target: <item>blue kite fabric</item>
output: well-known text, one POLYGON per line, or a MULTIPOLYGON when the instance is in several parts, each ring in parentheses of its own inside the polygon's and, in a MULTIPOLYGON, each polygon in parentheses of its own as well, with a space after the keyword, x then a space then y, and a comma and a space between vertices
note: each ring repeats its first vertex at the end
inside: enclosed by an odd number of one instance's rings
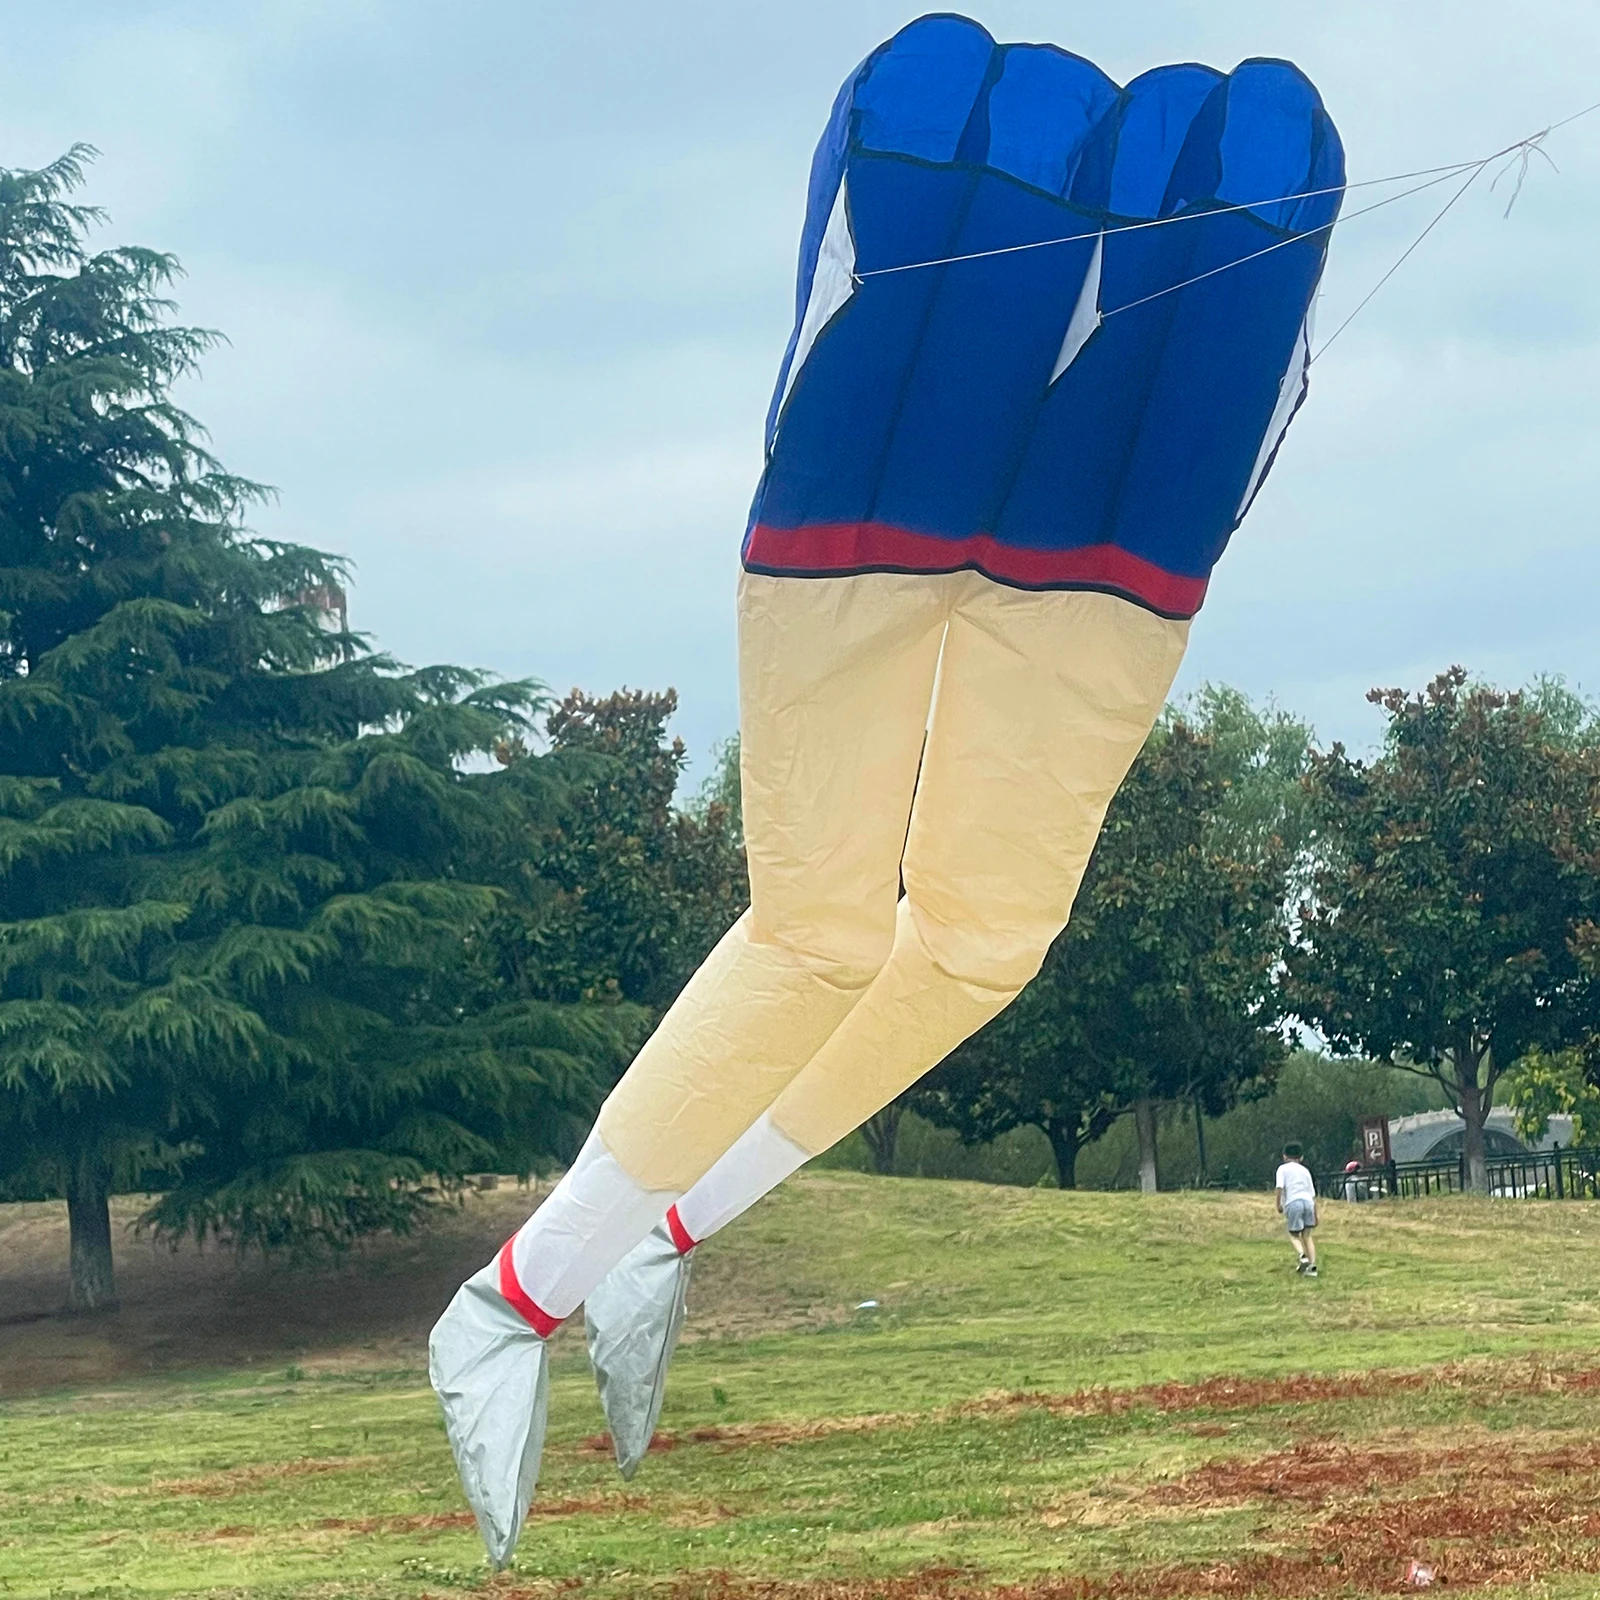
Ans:
POLYGON ((796 321, 767 420, 767 457, 742 550, 746 569, 776 576, 974 570, 1017 588, 1108 590, 1170 618, 1197 612, 1214 565, 1256 494, 1307 387, 1310 313, 1344 186, 1343 146, 1314 86, 1290 62, 1251 58, 1227 74, 1193 63, 1156 68, 1121 88, 1090 62, 1051 45, 997 44, 982 26, 956 15, 917 19, 868 57, 842 87, 813 163, 799 266, 796 321))

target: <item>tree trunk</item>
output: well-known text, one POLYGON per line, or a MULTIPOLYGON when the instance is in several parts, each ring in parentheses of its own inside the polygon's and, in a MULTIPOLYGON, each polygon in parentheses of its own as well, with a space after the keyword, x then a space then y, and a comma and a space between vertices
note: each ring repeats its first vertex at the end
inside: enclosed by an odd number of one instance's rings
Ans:
POLYGON ((1487 1196, 1489 1190, 1484 1135, 1484 1121, 1487 1113, 1486 1096, 1476 1082, 1476 1067, 1462 1063, 1458 1070, 1460 1107, 1464 1122, 1463 1161, 1465 1187, 1470 1192, 1487 1196), (1473 1081, 1466 1081, 1469 1072, 1473 1081))
POLYGON ((1078 1129, 1081 1123, 1081 1117, 1068 1124, 1052 1121, 1041 1124, 1050 1143, 1055 1161, 1058 1188, 1069 1191, 1076 1188, 1076 1161, 1081 1145, 1078 1129))
POLYGON ((1142 1096, 1135 1101, 1133 1109, 1139 1149, 1140 1190, 1145 1193, 1153 1193, 1159 1190, 1156 1135, 1156 1104, 1149 1096, 1142 1096))
POLYGON ((889 1176, 894 1175, 898 1133, 905 1107, 897 1102, 891 1102, 862 1124, 861 1132, 872 1159, 874 1169, 879 1175, 889 1176))
POLYGON ((1197 1146, 1199 1187, 1208 1186, 1208 1165, 1203 1122, 1203 1113, 1199 1095, 1195 1094, 1193 1101, 1193 1106, 1197 1146))
POLYGON ((87 1156, 79 1160, 71 1175, 67 1195, 70 1238, 70 1271, 69 1310, 91 1314, 116 1308, 111 1229, 109 1210, 110 1173, 105 1164, 87 1156))

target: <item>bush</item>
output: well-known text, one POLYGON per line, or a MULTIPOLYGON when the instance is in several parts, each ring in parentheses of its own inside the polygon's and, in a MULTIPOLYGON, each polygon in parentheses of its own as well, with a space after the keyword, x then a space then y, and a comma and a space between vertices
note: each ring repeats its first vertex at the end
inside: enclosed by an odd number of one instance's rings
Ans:
MULTIPOLYGON (((895 1154, 895 1176, 956 1179, 1030 1187, 1040 1184, 1054 1185, 1055 1162, 1047 1138, 1037 1127, 1029 1126, 1015 1129, 993 1141, 965 1147, 953 1130, 941 1128, 908 1110, 900 1123, 895 1154)), ((865 1172, 876 1171, 862 1135, 856 1131, 814 1161, 815 1167, 865 1172)))
MULTIPOLYGON (((1334 1060, 1301 1051, 1286 1064, 1271 1095, 1238 1105, 1220 1118, 1205 1120, 1208 1176, 1213 1184, 1252 1188, 1270 1186, 1284 1143, 1295 1139, 1304 1146, 1306 1163, 1316 1172, 1335 1170, 1359 1154, 1359 1122, 1366 1116, 1398 1117, 1444 1105, 1442 1093, 1432 1081, 1375 1062, 1334 1060)), ((1137 1146, 1131 1117, 1124 1117, 1102 1140, 1082 1153, 1077 1167, 1081 1187, 1132 1188, 1138 1183, 1137 1146)), ((1199 1183, 1199 1162, 1192 1108, 1167 1106, 1158 1134, 1158 1154, 1163 1188, 1191 1187, 1199 1183)))
MULTIPOLYGON (((1365 1116, 1397 1117, 1444 1106, 1443 1092, 1430 1080, 1371 1061, 1340 1061, 1300 1051, 1284 1066, 1273 1092, 1204 1122, 1210 1183, 1249 1188, 1269 1187, 1284 1143, 1296 1139, 1305 1146, 1307 1164, 1316 1172, 1338 1169, 1358 1153, 1358 1125, 1365 1116)), ((1054 1183, 1054 1165, 1048 1142, 1038 1129, 1026 1126, 988 1144, 964 1147, 954 1135, 908 1112, 900 1125, 895 1175, 961 1179, 1026 1186, 1054 1183)), ((1077 1169, 1079 1188, 1135 1188, 1138 1181, 1137 1145, 1131 1116, 1123 1116, 1102 1139, 1082 1150, 1077 1169)), ((1192 1107, 1166 1106, 1158 1132, 1158 1151, 1163 1188, 1187 1188, 1199 1183, 1199 1162, 1192 1107)), ((857 1132, 818 1159, 817 1166, 868 1172, 874 1170, 864 1142, 857 1132)))

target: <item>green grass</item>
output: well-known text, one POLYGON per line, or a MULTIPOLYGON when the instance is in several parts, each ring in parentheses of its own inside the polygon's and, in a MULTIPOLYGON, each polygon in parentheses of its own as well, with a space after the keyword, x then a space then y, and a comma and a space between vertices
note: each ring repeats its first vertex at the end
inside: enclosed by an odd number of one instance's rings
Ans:
POLYGON ((0 1597, 387 1597, 552 1593, 558 1579, 606 1596, 683 1588, 685 1575, 728 1572, 730 1597, 771 1581, 869 1580, 958 1568, 903 1592, 955 1593, 1007 1581, 1104 1580, 1112 1592, 1186 1594, 1184 1571, 1226 1566, 1236 1593, 1375 1593, 1393 1589, 1407 1554, 1442 1561, 1459 1586, 1495 1574, 1515 1580, 1484 1595, 1594 1595, 1600 1536, 1581 1508, 1600 1504, 1600 1384, 1585 1380, 1600 1323, 1600 1206, 1459 1201, 1326 1208, 1321 1280, 1296 1280, 1269 1199, 1216 1193, 1143 1197, 812 1174, 788 1186, 706 1249, 661 1427, 678 1441, 624 1487, 590 1438, 603 1426, 577 1336, 560 1338, 541 1498, 511 1577, 487 1583, 424 1376, 337 1366, 197 1374, 0 1404, 0 1597), (1131 1406, 1058 1398, 1090 1388, 1376 1372, 1418 1375, 1327 1394, 1269 1382, 1245 1396, 1152 1395, 1131 1406), (1192 1474, 1206 1461, 1246 1466, 1270 1455, 1301 1464, 1331 1492, 1214 1492, 1192 1474), (1488 1518, 1475 1532, 1453 1533, 1446 1506, 1488 1518), (1519 1472, 1540 1486, 1542 1512, 1518 1499, 1519 1472), (1147 1585, 1116 1591, 1117 1571, 1147 1585))

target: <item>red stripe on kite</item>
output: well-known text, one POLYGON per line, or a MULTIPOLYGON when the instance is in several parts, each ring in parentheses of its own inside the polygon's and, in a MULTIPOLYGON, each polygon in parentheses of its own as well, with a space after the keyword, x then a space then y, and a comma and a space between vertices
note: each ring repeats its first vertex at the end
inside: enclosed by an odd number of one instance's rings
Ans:
POLYGON ((1002 543, 986 533, 955 540, 917 533, 883 523, 819 524, 786 530, 758 523, 748 534, 743 563, 750 569, 781 575, 828 575, 879 570, 932 573, 974 569, 999 582, 1031 588, 1090 586, 1121 593, 1170 618, 1192 618, 1204 600, 1208 579, 1176 575, 1114 544, 1101 544, 1061 550, 1028 549, 1002 543))

